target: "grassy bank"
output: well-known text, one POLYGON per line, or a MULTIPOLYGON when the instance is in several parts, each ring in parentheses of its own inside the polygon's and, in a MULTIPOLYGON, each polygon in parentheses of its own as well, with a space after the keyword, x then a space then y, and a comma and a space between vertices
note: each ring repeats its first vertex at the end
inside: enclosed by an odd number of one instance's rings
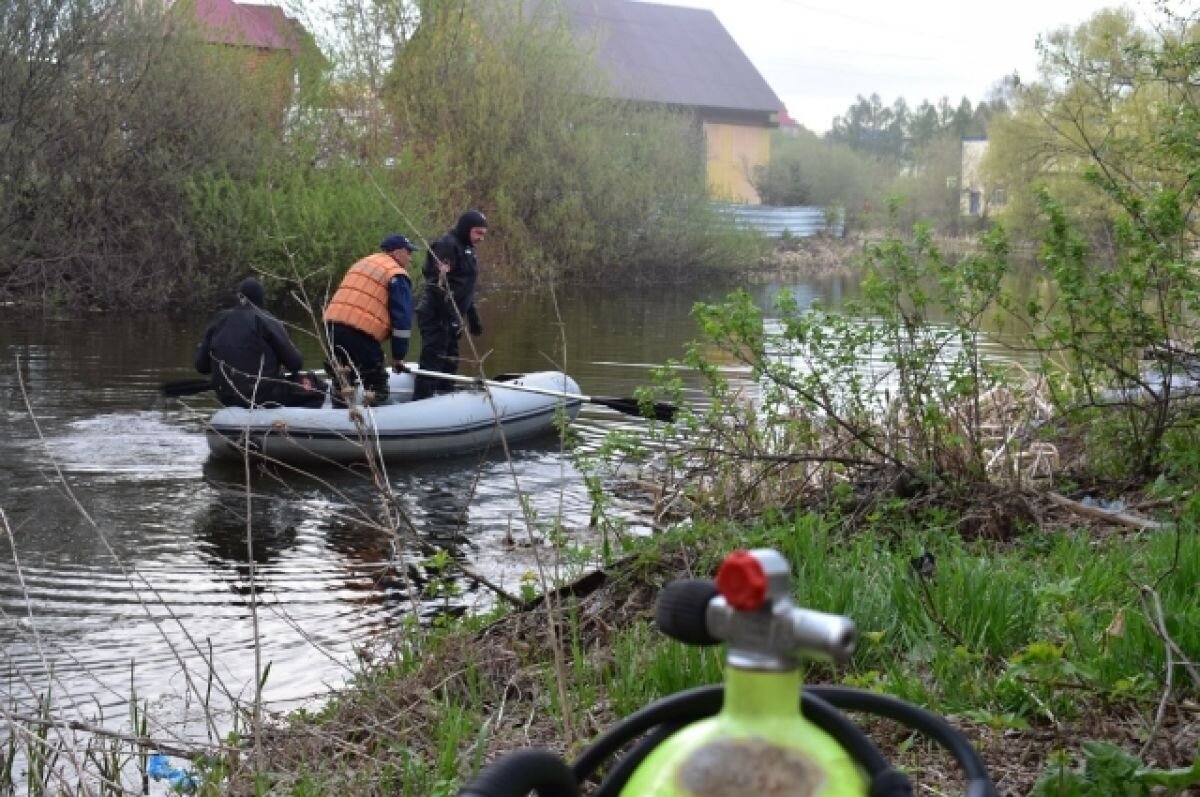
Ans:
MULTIPOLYGON (((1109 743, 1155 768, 1189 765, 1196 755, 1199 687, 1180 666, 1175 689, 1165 688, 1163 672, 1175 649, 1200 650, 1200 546, 1194 532, 1195 508, 1187 507, 1173 530, 1134 532, 1106 523, 1087 523, 1048 504, 1035 507, 1041 520, 1017 538, 1005 542, 965 541, 952 529, 953 518, 899 504, 863 522, 815 513, 745 525, 708 525, 674 531, 636 544, 636 549, 589 580, 586 594, 428 634, 413 633, 375 661, 369 674, 319 715, 300 718, 266 740, 260 758, 242 761, 230 784, 237 793, 453 794, 462 779, 501 751, 543 745, 570 757, 597 733, 660 696, 720 679, 720 657, 714 649, 686 648, 652 628, 652 602, 662 584, 674 577, 711 574, 720 557, 738 547, 776 547, 792 561, 801 605, 851 615, 860 629, 860 649, 846 667, 812 666, 807 680, 864 687, 892 694, 944 714, 977 744, 1003 794, 1028 794, 1038 779, 1058 766, 1075 767, 1084 757, 1084 741, 1109 743), (917 572, 911 559, 928 551, 937 565, 917 572)), ((954 766, 933 748, 884 723, 866 725, 882 748, 934 794, 956 788, 954 766)))

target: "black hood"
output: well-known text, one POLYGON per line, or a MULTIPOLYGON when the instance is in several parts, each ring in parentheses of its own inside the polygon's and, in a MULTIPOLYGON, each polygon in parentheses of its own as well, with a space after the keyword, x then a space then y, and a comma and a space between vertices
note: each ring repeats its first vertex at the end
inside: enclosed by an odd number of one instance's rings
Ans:
POLYGON ((245 298, 254 305, 259 308, 263 307, 264 301, 264 289, 260 282, 254 277, 248 277, 239 284, 237 291, 238 295, 245 298))
POLYGON ((468 246, 470 245, 470 230, 477 227, 488 227, 488 223, 486 218, 483 213, 477 210, 468 210, 460 216, 453 230, 453 234, 463 243, 468 246))

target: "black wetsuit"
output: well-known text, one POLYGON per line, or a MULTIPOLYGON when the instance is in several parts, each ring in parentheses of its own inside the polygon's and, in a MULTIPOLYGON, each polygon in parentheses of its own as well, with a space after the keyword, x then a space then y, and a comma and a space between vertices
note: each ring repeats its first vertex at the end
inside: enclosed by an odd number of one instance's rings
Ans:
MULTIPOLYGON (((482 326, 475 304, 475 288, 478 275, 478 263, 470 241, 470 227, 465 227, 461 218, 459 224, 433 243, 423 266, 424 285, 416 310, 422 342, 419 363, 420 369, 450 374, 457 374, 462 318, 473 335, 481 334, 482 326), (439 260, 450 267, 443 286, 441 273, 438 267, 439 260)), ((450 381, 418 376, 414 388, 414 400, 426 398, 437 392, 448 392, 454 388, 450 381)))
POLYGON ((302 356, 290 340, 282 322, 247 300, 238 306, 221 312, 208 328, 196 352, 195 367, 201 373, 210 374, 218 398, 224 405, 250 407, 252 398, 255 405, 320 406, 324 397, 322 393, 308 389, 283 377, 284 369, 298 371, 302 366, 302 356))

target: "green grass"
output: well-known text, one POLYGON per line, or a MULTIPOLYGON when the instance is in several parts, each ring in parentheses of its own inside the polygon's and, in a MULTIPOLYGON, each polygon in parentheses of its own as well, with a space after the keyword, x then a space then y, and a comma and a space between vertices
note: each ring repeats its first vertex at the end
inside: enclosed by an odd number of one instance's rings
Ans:
MULTIPOLYGON (((1178 530, 1098 537, 1090 530, 1034 531, 1004 544, 968 542, 948 533, 940 514, 911 511, 902 523, 889 514, 849 535, 837 520, 812 514, 746 526, 727 524, 698 525, 637 542, 608 601, 618 607, 629 590, 645 592, 685 560, 693 573, 711 572, 727 552, 740 547, 775 547, 791 561, 798 605, 852 616, 860 631, 860 648, 847 666, 812 663, 805 674, 809 682, 842 683, 881 691, 981 726, 1018 732, 1037 726, 1088 725, 1095 717, 1140 715, 1149 724, 1164 684, 1165 646, 1145 615, 1142 599, 1159 598, 1169 635, 1185 651, 1200 650, 1200 544, 1190 510, 1178 519, 1178 530), (933 577, 917 575, 909 560, 924 549, 937 554, 933 577)), ((318 713, 294 716, 290 732, 344 741, 300 755, 284 746, 269 750, 254 774, 228 762, 210 767, 202 793, 221 794, 235 781, 258 793, 301 795, 329 793, 452 795, 464 779, 503 749, 545 745, 572 757, 593 734, 660 697, 721 679, 722 649, 686 647, 655 630, 647 606, 618 618, 595 615, 586 604, 568 603, 559 618, 568 689, 564 702, 558 691, 553 652, 533 617, 522 621, 506 664, 480 644, 479 629, 499 617, 473 618, 439 629, 409 628, 393 655, 364 674, 357 686, 318 713), (568 741, 569 728, 583 734, 568 741)), ((7 743, 6 762, 20 749, 30 763, 25 785, 33 793, 44 793, 56 752, 41 729, 42 742, 7 743)), ((1180 669, 1175 680, 1176 698, 1197 699, 1195 686, 1180 669)), ((114 749, 104 760, 107 768, 120 756, 114 749)))

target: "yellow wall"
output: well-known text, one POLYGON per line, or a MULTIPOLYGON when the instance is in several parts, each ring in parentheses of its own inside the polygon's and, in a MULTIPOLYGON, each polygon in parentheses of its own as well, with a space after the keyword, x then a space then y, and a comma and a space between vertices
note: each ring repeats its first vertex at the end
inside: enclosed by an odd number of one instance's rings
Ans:
POLYGON ((706 172, 710 195, 715 199, 754 204, 760 204, 761 200, 747 176, 753 173, 754 167, 767 165, 770 154, 769 129, 722 123, 704 122, 707 160, 706 172))

